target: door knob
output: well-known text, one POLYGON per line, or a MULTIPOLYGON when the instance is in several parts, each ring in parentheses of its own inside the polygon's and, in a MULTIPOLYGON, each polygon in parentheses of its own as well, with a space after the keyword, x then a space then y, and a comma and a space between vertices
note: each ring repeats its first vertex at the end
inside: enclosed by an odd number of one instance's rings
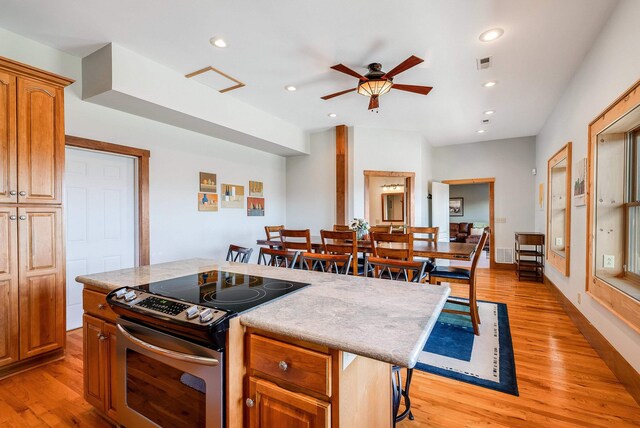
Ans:
POLYGON ((10 215, 9 218, 10 220, 14 220, 14 222, 17 218, 17 216, 15 215, 10 215))
POLYGON ((107 336, 101 333, 98 333, 97 336, 100 341, 103 341, 107 339, 107 336))
POLYGON ((8 193, 12 196, 18 195, 16 194, 18 193, 14 190, 13 190, 8 193))
POLYGON ((20 220, 26 220, 27 218, 27 216, 26 215, 22 215, 18 218, 20 218, 20 220))
POLYGON ((279 368, 283 371, 287 371, 288 369, 288 364, 284 361, 280 361, 279 364, 279 368))
POLYGON ((25 196, 28 194, 24 191, 20 191, 19 194, 21 196, 25 196))
POLYGON ((255 403, 253 402, 255 401, 250 398, 247 398, 246 401, 246 406, 250 408, 254 407, 255 403))

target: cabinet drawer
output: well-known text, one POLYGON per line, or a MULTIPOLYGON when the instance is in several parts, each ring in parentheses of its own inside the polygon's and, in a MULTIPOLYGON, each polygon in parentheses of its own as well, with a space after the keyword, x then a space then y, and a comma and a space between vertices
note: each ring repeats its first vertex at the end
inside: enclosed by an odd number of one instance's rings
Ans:
POLYGON ((83 308, 86 313, 111 321, 115 321, 118 316, 114 313, 106 302, 106 294, 84 289, 83 292, 83 308))
POLYGON ((249 367, 278 379, 280 379, 305 389, 331 397, 331 356, 289 344, 252 334, 250 338, 250 355, 249 367))

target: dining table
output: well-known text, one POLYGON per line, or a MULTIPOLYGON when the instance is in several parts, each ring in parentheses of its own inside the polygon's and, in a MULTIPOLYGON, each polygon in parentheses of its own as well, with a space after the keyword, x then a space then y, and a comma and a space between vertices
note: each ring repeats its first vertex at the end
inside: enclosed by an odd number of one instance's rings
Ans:
MULTIPOLYGON (((414 256, 427 258, 455 260, 470 261, 475 253, 477 244, 472 243, 452 242, 435 242, 415 240, 413 246, 414 256)), ((278 239, 257 239, 256 244, 262 246, 277 247, 281 247, 283 243, 278 239)), ((372 249, 371 241, 367 239, 358 240, 358 252, 371 253, 372 249)), ((311 240, 312 249, 317 252, 321 251, 323 247, 321 237, 312 235, 311 240)), ((401 243, 380 243, 385 247, 402 249, 407 244, 401 243)))

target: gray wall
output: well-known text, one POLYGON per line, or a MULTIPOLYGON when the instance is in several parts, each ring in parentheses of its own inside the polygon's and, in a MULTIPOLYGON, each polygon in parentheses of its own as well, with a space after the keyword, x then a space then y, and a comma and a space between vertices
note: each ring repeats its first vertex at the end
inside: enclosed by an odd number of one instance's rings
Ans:
POLYGON ((460 217, 456 217, 450 216, 450 222, 456 223, 463 222, 483 223, 489 226, 489 184, 485 183, 479 183, 481 184, 453 185, 450 186, 450 198, 456 197, 460 197, 464 198, 464 216, 460 217))
POLYGON ((534 231, 535 202, 533 197, 535 182, 532 170, 535 166, 535 137, 524 137, 520 138, 497 140, 468 144, 438 147, 433 147, 433 181, 495 177, 495 233, 496 247, 513 248, 514 231, 534 231), (502 218, 505 222, 498 222, 502 218))

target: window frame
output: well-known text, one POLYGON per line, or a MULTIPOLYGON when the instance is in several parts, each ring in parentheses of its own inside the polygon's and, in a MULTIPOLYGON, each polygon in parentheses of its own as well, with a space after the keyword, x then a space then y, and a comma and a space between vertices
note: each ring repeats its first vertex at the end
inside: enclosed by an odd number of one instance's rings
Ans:
MULTIPOLYGON (((631 88, 626 91, 589 124, 588 161, 587 210, 587 225, 586 280, 586 293, 609 310, 636 331, 640 333, 640 302, 603 280, 597 277, 595 273, 595 202, 595 186, 596 180, 595 171, 598 135, 634 109, 640 106, 640 81, 637 81, 631 88)), ((625 204, 625 222, 626 232, 624 236, 628 237, 628 206, 635 206, 625 204)), ((627 261, 628 245, 625 241, 625 264, 627 261)), ((632 128, 626 132, 633 132, 632 128)))

